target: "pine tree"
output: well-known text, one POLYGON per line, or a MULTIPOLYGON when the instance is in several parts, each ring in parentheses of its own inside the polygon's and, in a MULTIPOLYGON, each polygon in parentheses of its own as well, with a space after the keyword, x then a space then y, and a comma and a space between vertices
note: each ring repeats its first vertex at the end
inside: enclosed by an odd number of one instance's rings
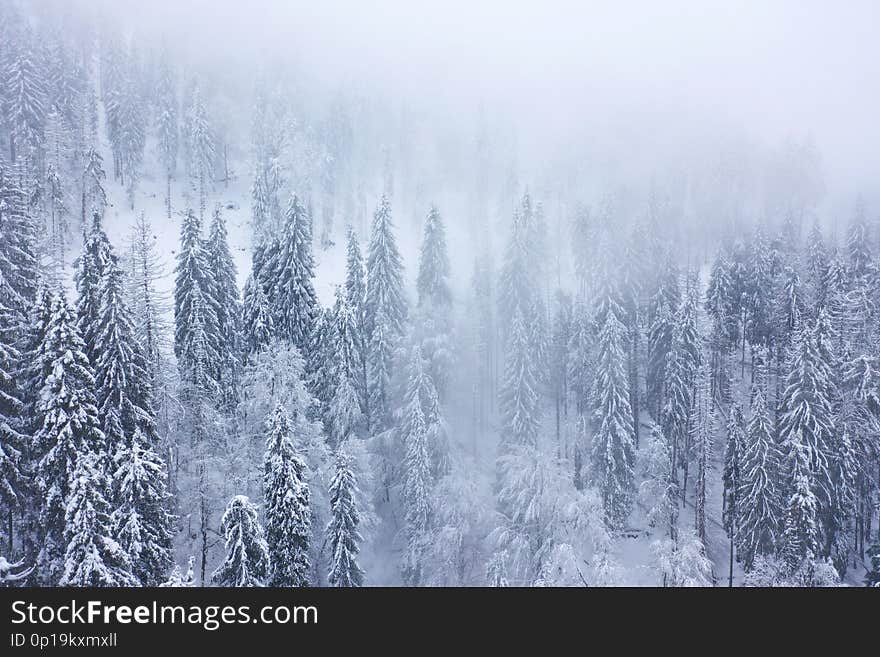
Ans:
POLYGON ((654 417, 660 418, 666 400, 664 393, 668 356, 673 347, 673 336, 674 322, 672 313, 666 303, 661 303, 654 314, 655 318, 649 329, 648 340, 648 359, 646 370, 647 394, 649 409, 654 417))
POLYGON ((702 362, 697 377, 690 432, 697 463, 697 471, 695 485, 695 530, 698 538, 705 544, 707 539, 706 532, 706 508, 708 492, 708 481, 710 462, 712 454, 712 444, 715 427, 715 416, 714 405, 711 395, 711 365, 707 362, 702 362))
POLYGON ((271 586, 300 587, 309 586, 309 573, 310 569, 309 546, 311 540, 310 495, 308 483, 305 478, 305 464, 294 449, 291 421, 284 407, 278 403, 267 421, 266 452, 264 462, 264 487, 266 530, 266 538, 272 565, 268 581, 271 586))
POLYGON ((368 367, 369 381, 369 401, 371 416, 371 430, 375 435, 391 427, 391 379, 393 368, 394 356, 398 341, 394 328, 386 313, 384 308, 380 308, 373 318, 368 367))
POLYGON ((781 540, 781 554, 792 571, 817 556, 819 547, 818 508, 818 501, 815 495, 811 472, 811 457, 809 448, 802 442, 791 442, 788 458, 790 463, 791 491, 787 502, 783 533, 781 540))
MULTIPOLYGON (((54 297, 44 340, 37 355, 42 370, 49 373, 41 383, 37 412, 43 423, 34 437, 35 452, 41 456, 36 466, 36 480, 40 493, 39 525, 41 529, 38 569, 42 582, 52 585, 59 583, 64 572, 64 555, 70 537, 65 535, 65 516, 78 459, 81 454, 104 454, 105 437, 100 429, 94 394, 94 373, 84 352, 84 344, 63 293, 54 297)), ((96 476, 104 477, 104 463, 85 464, 96 469, 96 476)), ((88 497, 88 489, 81 492, 88 497)))
POLYGON ((607 518, 612 527, 623 527, 631 509, 634 493, 634 470, 633 419, 629 401, 628 382, 625 367, 625 329, 613 311, 609 311, 602 329, 599 334, 594 386, 592 395, 593 421, 596 427, 592 445, 592 462, 599 479, 599 486, 607 518))
POLYGON ((172 217, 171 190, 171 183, 176 173, 179 144, 178 109, 177 95, 175 81, 167 53, 163 53, 160 59, 156 93, 157 113, 156 121, 160 156, 166 179, 166 207, 168 219, 172 217))
POLYGON ((41 147, 46 114, 48 110, 47 86, 38 52, 32 44, 32 35, 28 32, 23 32, 16 47, 11 50, 4 76, 5 84, 4 112, 10 131, 10 160, 14 164, 19 156, 33 162, 38 155, 41 147))
POLYGON ((362 412, 369 432, 371 424, 371 419, 368 382, 369 350, 370 345, 366 322, 366 286, 365 271, 360 249, 355 231, 350 227, 348 231, 345 291, 348 304, 354 314, 356 326, 356 370, 355 381, 362 412))
POLYGON ((77 259, 75 276, 78 295, 77 302, 77 325, 85 344, 85 353, 90 363, 96 364, 101 350, 98 336, 102 306, 101 289, 112 258, 112 248, 106 234, 103 229, 101 215, 95 211, 92 216, 92 223, 87 232, 82 255, 77 259))
POLYGON ((81 222, 85 229, 88 216, 96 213, 103 217, 108 201, 104 185, 106 174, 103 167, 103 158, 96 149, 90 148, 86 153, 84 158, 85 164, 82 174, 81 222))
POLYGON ((69 495, 65 502, 66 508, 63 534, 66 547, 64 558, 63 572, 58 583, 63 586, 104 587, 135 586, 141 583, 132 572, 132 564, 127 553, 112 536, 110 514, 110 505, 107 499, 110 485, 104 470, 106 460, 95 447, 84 446, 75 459, 75 466, 69 477, 69 495))
POLYGON ((0 279, 0 507, 8 521, 8 554, 12 554, 14 545, 13 528, 13 513, 23 508, 30 493, 25 471, 29 437, 24 432, 26 428, 25 406, 21 389, 16 375, 20 366, 21 355, 14 345, 17 340, 16 329, 23 323, 4 302, 11 297, 4 279, 0 279))
POLYGON ((738 502, 738 517, 737 548, 747 571, 752 568, 757 557, 771 557, 774 553, 782 520, 783 511, 780 491, 781 483, 780 456, 774 437, 762 382, 757 382, 753 385, 750 415, 746 429, 740 462, 738 489, 736 494, 738 502))
POLYGON ((270 554, 257 518, 257 511, 246 496, 238 495, 230 501, 223 516, 220 529, 225 539, 226 555, 224 562, 212 573, 212 580, 220 587, 260 587, 265 585, 270 571, 270 554))
POLYGON ((741 484, 741 467, 743 447, 745 439, 744 432, 744 421, 739 404, 735 403, 730 408, 727 426, 727 437, 723 465, 723 496, 722 519, 723 525, 730 542, 729 559, 729 586, 733 587, 733 575, 734 547, 738 539, 740 501, 738 497, 741 484))
POLYGON ((216 312, 218 333, 217 346, 219 359, 216 377, 221 386, 226 403, 232 405, 235 401, 237 381, 240 366, 239 359, 240 320, 241 312, 237 282, 237 271, 229 249, 225 219, 218 204, 213 215, 207 242, 205 246, 211 286, 210 292, 216 312))
POLYGON ((210 298, 211 281, 208 271, 208 256, 201 238, 200 222, 192 211, 188 211, 184 218, 181 231, 181 244, 176 271, 174 298, 175 331, 174 350, 183 379, 208 394, 217 393, 217 382, 215 378, 216 364, 219 360, 218 337, 219 330, 216 309, 210 298))
POLYGON ((537 374, 529 340, 522 314, 516 310, 510 330, 506 357, 504 378, 502 380, 499 395, 499 412, 502 425, 502 445, 536 445, 540 423, 540 402, 537 389, 537 374))
POLYGON ((424 228, 424 233, 420 256, 417 283, 420 306, 429 305, 436 309, 446 308, 451 302, 451 294, 448 281, 450 273, 450 267, 446 244, 445 228, 441 217, 436 207, 432 206, 428 213, 424 228))
POLYGON ((187 148, 187 167, 193 188, 199 193, 199 219, 203 221, 207 203, 207 195, 213 184, 216 150, 214 136, 208 121, 207 112, 202 100, 200 87, 196 85, 192 91, 191 102, 188 110, 186 126, 187 148))
POLYGON ((406 529, 407 546, 403 568, 404 579, 410 586, 417 586, 422 583, 425 542, 430 522, 430 492, 432 485, 425 421, 420 402, 416 399, 408 405, 406 423, 408 429, 404 436, 405 447, 403 501, 406 529))
POLYGON ((362 537, 359 532, 360 516, 357 500, 359 493, 350 457, 341 446, 336 451, 335 471, 330 486, 331 519, 327 527, 327 535, 332 556, 327 579, 332 586, 343 587, 358 587, 363 585, 364 573, 356 561, 362 537))
POLYGON ((403 266, 393 233, 394 226, 391 219, 391 209, 389 200, 383 195, 374 216, 367 257, 367 277, 368 283, 365 308, 368 334, 372 337, 380 321, 380 314, 384 316, 384 330, 390 331, 388 338, 402 336, 407 315, 407 303, 403 283, 403 266))
POLYGON ((269 295, 274 304, 274 324, 279 334, 288 339, 303 353, 307 355, 318 312, 318 304, 313 285, 314 267, 312 247, 311 218, 300 200, 294 195, 285 213, 285 224, 278 251, 272 265, 273 284, 269 295))
POLYGON ((242 310, 242 340, 245 352, 249 356, 258 352, 270 342, 275 332, 271 306, 262 286, 253 276, 249 276, 244 288, 242 310))

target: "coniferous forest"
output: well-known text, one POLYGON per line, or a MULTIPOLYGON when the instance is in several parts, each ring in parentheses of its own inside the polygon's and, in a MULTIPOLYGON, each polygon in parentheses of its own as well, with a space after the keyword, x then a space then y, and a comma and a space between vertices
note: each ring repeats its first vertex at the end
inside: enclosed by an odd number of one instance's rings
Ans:
POLYGON ((12 586, 798 586, 880 586, 880 177, 856 186, 809 128, 759 132, 721 118, 704 130, 660 108, 655 123, 628 124, 625 117, 567 122, 550 113, 510 117, 519 102, 499 103, 470 92, 445 100, 448 79, 426 74, 417 94, 379 77, 325 75, 320 55, 338 45, 290 22, 286 37, 320 53, 287 58, 269 46, 245 57, 203 15, 172 25, 169 7, 143 23, 112 2, 0 1, 0 583, 12 586))

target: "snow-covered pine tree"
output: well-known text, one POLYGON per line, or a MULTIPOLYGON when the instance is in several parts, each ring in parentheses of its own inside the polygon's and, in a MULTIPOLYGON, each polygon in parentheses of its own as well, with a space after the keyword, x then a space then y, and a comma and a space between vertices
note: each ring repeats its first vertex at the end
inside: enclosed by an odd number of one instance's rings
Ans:
POLYGON ((178 105, 176 83, 167 52, 163 52, 160 58, 156 92, 156 119, 160 157, 166 180, 166 206, 167 216, 170 220, 172 216, 171 184, 176 173, 179 144, 178 105))
POLYGON ((17 377, 22 357, 15 345, 19 338, 16 334, 23 323, 10 308, 5 305, 11 295, 5 280, 0 277, 0 512, 5 520, 7 554, 13 555, 15 545, 13 514, 22 510, 29 496, 29 480, 25 475, 25 471, 29 438, 24 432, 26 428, 25 405, 17 377))
POLYGON ((209 230, 209 236, 205 246, 211 287, 210 292, 216 312, 218 333, 217 346, 219 361, 216 365, 216 378, 220 386, 223 400, 228 407, 233 407, 236 401, 237 389, 237 380, 239 375, 240 327, 241 308, 237 283, 237 271, 230 252, 225 219, 218 203, 214 211, 209 230))
POLYGON ((265 585, 270 573, 270 554, 257 517, 257 510, 246 496, 238 495, 230 501, 222 518, 220 530, 225 539, 226 555, 225 559, 212 575, 212 581, 222 587, 260 587, 265 585))
POLYGON ((372 321, 368 369, 369 401, 371 417, 371 432, 375 435, 388 429, 392 424, 392 395, 391 382, 395 353, 399 339, 393 326, 384 308, 380 308, 373 316, 372 321))
POLYGON ((103 216, 108 202, 104 184, 106 173, 103 167, 103 158, 95 148, 89 148, 84 157, 84 166, 82 172, 81 217, 82 229, 86 228, 88 217, 95 213, 103 216))
POLYGON ((120 180, 125 187, 130 207, 134 209, 135 194, 140 177, 146 139, 146 118, 143 111, 143 100, 140 96, 136 77, 139 73, 135 70, 129 70, 118 94, 118 109, 116 137, 113 144, 115 157, 119 167, 120 180))
POLYGON ((307 357, 318 312, 318 301, 313 287, 314 267, 312 248, 311 217, 299 198, 293 195, 285 214, 285 223, 280 242, 271 270, 274 278, 269 296, 274 305, 274 325, 279 334, 288 339, 307 357))
POLYGON ((366 322, 366 282, 364 264, 356 233, 353 227, 349 227, 347 235, 347 250, 345 292, 348 304, 354 314, 357 329, 356 336, 356 374, 355 381, 362 412, 369 432, 371 425, 371 419, 368 384, 369 349, 370 345, 366 322))
POLYGON ((865 205, 860 199, 857 205, 846 236, 846 247, 849 257, 850 264, 849 269, 850 278, 854 280, 863 277, 868 274, 873 261, 870 244, 865 205))
POLYGON ((213 184, 216 150, 214 137, 208 119, 207 111, 203 102, 200 86, 196 84, 192 91, 190 103, 187 114, 186 129, 186 140, 187 168, 190 178, 190 184, 199 195, 199 219, 204 220, 207 203, 207 196, 213 184))
POLYGON ((345 450, 345 444, 337 447, 334 476, 329 487, 331 511, 331 519, 326 531, 330 546, 331 560, 327 581, 333 586, 342 587, 358 587, 363 585, 364 573, 356 561, 362 537, 359 532, 360 516, 358 505, 358 497, 359 493, 352 465, 352 460, 345 450))
POLYGON ((296 587, 309 586, 309 573, 310 569, 309 546, 311 540, 310 495, 308 483, 305 478, 305 464, 295 450, 290 419, 283 405, 279 402, 267 420, 266 433, 266 449, 264 461, 264 488, 266 531, 266 541, 271 561, 268 583, 273 586, 296 587))
POLYGON ((423 239, 421 247, 417 285, 420 306, 428 305, 436 309, 446 308, 451 302, 451 292, 449 286, 450 267, 446 244, 445 227, 440 214, 436 207, 432 205, 429 211, 425 222, 423 239))
POLYGON ((740 490, 742 453, 745 440, 744 429, 744 420, 741 408, 737 402, 730 407, 727 425, 727 433, 722 475, 723 489, 722 522, 730 543, 729 554, 729 586, 733 587, 733 575, 734 549, 738 540, 740 509, 738 495, 740 490))
POLYGON ((746 570, 751 570, 757 557, 773 557, 782 523, 783 509, 780 493, 783 483, 779 450, 773 435, 773 428, 764 392, 764 381, 759 379, 752 386, 750 415, 745 433, 739 469, 740 474, 737 493, 738 511, 737 551, 743 561, 746 570))
POLYGON ((155 585, 165 580, 172 563, 172 520, 167 511, 168 496, 166 465, 156 452, 159 440, 152 398, 152 383, 140 345, 136 341, 133 319, 123 296, 123 275, 111 251, 100 291, 101 303, 97 341, 101 348, 95 368, 97 403, 105 437, 105 448, 113 463, 109 471, 111 488, 109 501, 113 506, 112 520, 113 534, 131 561, 131 570, 143 585, 155 585))
POLYGON ((661 418, 665 402, 664 388, 668 355, 672 349, 674 342, 673 338, 674 324, 673 311, 662 301, 657 307, 654 313, 654 322, 649 326, 648 341, 648 359, 646 367, 646 378, 648 409, 655 418, 661 418))
POLYGON ((433 485, 428 448, 425 421, 420 402, 416 397, 406 408, 406 422, 407 430, 404 436, 405 454, 403 466, 403 502, 407 542, 402 569, 405 582, 413 587, 422 584, 425 543, 430 525, 430 492, 433 485))
POLYGON ((617 317, 615 312, 609 308, 604 325, 599 333, 594 386, 592 394, 593 423, 596 428, 592 444, 592 462, 599 481, 599 486, 608 522, 612 527, 621 528, 629 517, 634 495, 634 471, 633 418, 630 406, 625 354, 625 328, 617 317))
POLYGON ((711 363, 704 361, 698 370, 695 388, 695 398, 692 410, 690 433, 695 455, 697 467, 694 498, 695 520, 695 530, 698 538, 705 544, 707 539, 706 532, 706 508, 709 490, 708 486, 709 470, 711 461, 713 436, 715 429, 715 406, 712 398, 711 363))
POLYGON ((107 459, 100 446, 84 444, 76 456, 73 469, 69 476, 69 493, 65 502, 65 514, 63 535, 66 547, 64 555, 63 570, 58 584, 62 586, 103 587, 136 586, 141 583, 132 572, 132 563, 127 553, 113 537, 109 503, 107 497, 110 490, 110 482, 105 470, 107 459))
POLYGON ((780 548, 781 555, 792 572, 815 559, 819 550, 819 525, 818 521, 819 505, 814 490, 815 486, 812 480, 810 450, 805 442, 791 441, 788 453, 790 484, 780 548))
MULTIPOLYGON (((77 328, 73 313, 62 292, 53 297, 51 312, 44 339, 37 354, 40 369, 48 373, 40 387, 39 401, 36 410, 42 424, 34 437, 35 452, 41 456, 35 471, 36 482, 40 492, 38 573, 42 583, 57 586, 65 571, 65 553, 70 537, 65 535, 66 517, 73 475, 80 455, 90 453, 100 455, 106 462, 105 439, 101 430, 94 395, 94 373, 84 352, 85 345, 77 328)), ((104 477, 105 463, 92 463, 97 476, 104 477)))
POLYGON ((327 410, 329 414, 325 423, 335 444, 339 445, 355 430, 361 419, 360 401, 357 391, 357 379, 359 371, 358 352, 357 346, 359 341, 357 318, 349 304, 348 297, 343 288, 337 288, 336 299, 332 316, 335 325, 331 335, 335 342, 330 357, 332 361, 331 370, 331 378, 332 392, 327 410))
POLYGON ((243 349, 248 357, 258 352, 270 342, 275 332, 271 304, 265 293, 263 287, 252 275, 247 278, 243 293, 242 316, 241 320, 243 349))
MULTIPOLYGON (((834 417, 834 400, 836 384, 833 379, 829 353, 830 345, 821 326, 827 326, 827 315, 821 309, 814 325, 804 325, 797 333, 789 353, 787 378, 781 404, 781 412, 779 420, 779 438, 784 456, 788 459, 788 469, 791 473, 794 458, 808 458, 808 481, 814 486, 813 493, 819 505, 819 523, 830 508, 831 494, 836 484, 833 478, 831 464, 832 446, 835 434, 834 417)), ((795 484, 795 478, 789 475, 788 481, 795 484)))
POLYGON ((201 237, 200 221, 190 209, 184 217, 181 232, 181 245, 177 260, 174 299, 175 332, 174 348, 182 378, 211 396, 216 393, 218 385, 215 378, 216 364, 219 360, 218 337, 218 323, 216 309, 210 298, 211 280, 208 270, 208 256, 201 237))
POLYGON ((112 248, 102 225, 102 216, 97 212, 93 212, 91 222, 85 236, 83 251, 75 263, 76 270, 75 275, 77 294, 77 326, 84 342, 86 356, 92 365, 97 364, 101 350, 98 338, 102 302, 101 289, 112 258, 112 248))
POLYGON ((5 83, 4 96, 4 121, 9 127, 10 160, 14 165, 19 157, 33 164, 39 161, 46 115, 48 110, 47 83, 41 63, 40 51, 33 42, 34 36, 25 28, 19 36, 18 42, 10 51, 3 77, 5 83))
MULTIPOLYGON (((367 278, 368 282, 365 307, 367 329, 371 339, 380 321, 380 315, 384 315, 384 331, 388 332, 388 339, 399 337, 403 334, 405 321, 407 316, 407 303, 403 281, 403 263, 394 237, 390 201, 383 194, 374 215, 367 256, 367 278)), ((385 363, 386 368, 391 363, 385 363)))
POLYGON ((540 423, 540 401, 537 388, 537 374, 529 337, 522 315, 517 308, 514 314, 509 333, 505 362, 505 370, 499 392, 499 411, 502 427, 502 446, 515 445, 536 445, 540 423))

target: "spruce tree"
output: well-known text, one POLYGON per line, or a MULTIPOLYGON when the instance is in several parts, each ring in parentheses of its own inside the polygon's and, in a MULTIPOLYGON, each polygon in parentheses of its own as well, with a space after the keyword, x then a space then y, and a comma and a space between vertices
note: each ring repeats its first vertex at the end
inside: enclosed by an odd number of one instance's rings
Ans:
POLYGON ((278 403, 267 421, 266 451, 264 461, 264 488, 266 531, 266 540, 271 563, 268 582, 271 586, 300 587, 309 586, 310 559, 309 546, 311 539, 310 494, 308 483, 305 478, 305 464, 296 452, 293 442, 291 421, 284 407, 278 403))
POLYGON ((110 483, 104 469, 106 458, 95 448, 84 445, 78 455, 68 484, 69 492, 66 505, 63 535, 66 546, 62 574, 58 584, 62 586, 105 587, 135 586, 141 583, 132 572, 132 562, 123 547, 113 538, 108 497, 110 483))
POLYGON ((347 237, 347 251, 345 293, 348 304, 354 314, 357 331, 355 343, 356 351, 356 366, 355 383, 363 414, 369 431, 371 419, 368 384, 369 350, 370 345, 366 322, 366 282, 364 265, 357 236, 354 230, 350 226, 347 237))
POLYGON ((171 183, 176 173, 179 144, 178 109, 177 94, 175 81, 167 52, 163 52, 160 59, 156 93, 156 119, 160 157, 166 180, 166 208, 168 219, 172 217, 171 188, 171 183))
MULTIPOLYGON (((95 470, 95 476, 104 477, 106 465, 105 439, 101 430, 94 395, 94 372, 84 352, 85 346, 77 328, 72 312, 62 292, 54 297, 44 340, 37 355, 41 369, 49 373, 42 382, 36 411, 41 419, 41 425, 34 438, 35 451, 40 455, 35 474, 40 494, 39 524, 40 528, 40 551, 37 562, 41 579, 45 584, 54 585, 59 583, 64 573, 64 556, 70 537, 65 535, 65 516, 79 456, 91 453, 104 460, 86 465, 95 470)), ((88 495, 88 485, 82 494, 88 495)), ((91 473, 83 471, 83 477, 91 473)))
POLYGON ((783 511, 780 490, 782 486, 780 455, 773 434, 773 428, 766 402, 762 381, 753 385, 750 414, 743 442, 737 495, 738 505, 738 552, 743 561, 746 571, 751 569, 757 557, 770 557, 774 554, 782 522, 783 511))
POLYGON ((509 335, 505 364, 504 376, 501 382, 499 396, 499 411, 502 427, 502 445, 536 445, 540 423, 540 401, 537 388, 537 373, 529 338, 522 314, 517 310, 514 315, 509 335))
POLYGON ((218 204, 214 212, 210 226, 208 239, 205 247, 211 288, 210 292, 217 318, 217 347, 219 359, 216 376, 222 390, 224 401, 233 406, 237 392, 236 388, 240 365, 239 360, 240 325, 241 310, 237 282, 237 271, 229 249, 225 219, 218 204))
POLYGON ((304 355, 308 355, 309 344, 318 314, 318 304, 313 285, 314 269, 312 246, 311 217, 302 202, 294 195, 285 213, 285 223, 278 250, 272 264, 272 274, 274 278, 269 296, 274 304, 274 325, 279 334, 292 342, 304 355))
POLYGON ((225 540, 226 556, 224 562, 212 573, 212 581, 222 587, 260 587, 265 585, 270 572, 270 554, 257 518, 257 511, 246 496, 238 495, 233 498, 228 505, 222 519, 220 528, 225 540))
POLYGON ((403 466, 404 472, 403 501, 407 544, 403 568, 404 579, 410 586, 419 586, 423 580, 425 543, 430 523, 430 492, 432 485, 425 421, 420 402, 416 399, 407 406, 406 422, 408 429, 404 436, 405 454, 403 466))
POLYGON ((384 315, 384 330, 390 331, 388 338, 402 336, 407 315, 407 304, 403 282, 403 266, 394 235, 390 203, 387 197, 383 195, 374 216, 367 257, 366 321, 368 333, 371 337, 380 322, 380 315, 384 315))
POLYGON ((445 228, 439 212, 436 207, 432 206, 429 211, 424 226, 424 232, 420 255, 417 285, 420 306, 428 305, 436 309, 446 308, 451 302, 451 294, 448 281, 450 273, 450 267, 446 244, 445 228))
POLYGON ((111 264, 112 248, 102 225, 102 216, 97 212, 93 212, 91 224, 87 231, 82 255, 77 259, 75 279, 78 296, 77 301, 77 325, 85 344, 85 354, 93 365, 97 363, 101 349, 98 339, 102 301, 101 290, 107 271, 111 264))
POLYGON ((745 439, 744 432, 744 419, 739 404, 735 403, 730 408, 727 426, 727 437, 723 465, 723 473, 722 477, 723 487, 722 524, 729 539, 729 586, 733 586, 734 547, 738 540, 740 513, 740 502, 738 498, 741 484, 741 466, 743 447, 745 439))
POLYGON ((633 426, 634 420, 629 402, 629 392, 625 366, 625 329, 613 311, 609 311, 599 336, 594 385, 592 396, 593 421, 596 428, 592 445, 592 463, 599 480, 599 486, 606 515, 611 526, 619 528, 623 526, 631 511, 634 494, 634 463, 633 426))
POLYGON ((188 111, 186 125, 186 140, 187 165, 192 187, 196 190, 199 196, 199 219, 203 221, 207 203, 207 195, 213 184, 216 150, 214 137, 208 119, 207 112, 202 99, 201 90, 197 83, 192 92, 191 101, 188 111))
POLYGON ((271 304, 265 293, 263 287, 253 276, 249 276, 245 285, 243 294, 242 315, 241 323, 242 327, 242 340, 245 353, 249 356, 256 353, 269 344, 275 332, 271 304))
POLYGON ((334 475, 329 487, 331 512, 331 519, 327 527, 327 535, 330 546, 331 560, 327 581, 333 586, 342 587, 358 587, 363 585, 364 573, 356 561, 362 537, 359 532, 360 516, 357 499, 359 494, 350 456, 345 451, 342 444, 337 450, 336 454, 334 475))

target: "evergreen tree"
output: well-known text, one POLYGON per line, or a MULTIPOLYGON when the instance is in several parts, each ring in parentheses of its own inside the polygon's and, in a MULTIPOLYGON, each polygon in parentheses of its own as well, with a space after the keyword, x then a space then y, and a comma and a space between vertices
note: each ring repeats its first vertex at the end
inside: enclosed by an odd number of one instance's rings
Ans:
POLYGON ((219 361, 217 365, 216 377, 223 391, 224 398, 228 404, 234 404, 239 370, 239 344, 240 330, 239 321, 241 314, 236 268, 229 249, 225 220, 218 204, 213 215, 207 242, 205 246, 211 286, 211 297, 216 311, 218 336, 217 341, 219 361))
POLYGON ((256 353, 269 344, 275 332, 271 304, 265 293, 263 287, 253 276, 249 276, 244 288, 242 310, 242 342, 246 354, 251 355, 256 353))
POLYGON ((278 403, 267 421, 266 452, 264 462, 264 496, 265 500, 266 536, 271 564, 268 583, 273 586, 300 587, 309 586, 309 546, 311 539, 310 504, 310 492, 305 476, 305 464, 295 450, 290 419, 284 407, 278 403))
MULTIPOLYGON (((39 524, 40 528, 38 571, 43 582, 50 585, 58 584, 65 572, 64 555, 71 538, 65 535, 66 516, 79 457, 83 454, 93 454, 106 460, 105 439, 100 427, 94 394, 94 373, 84 352, 85 347, 70 309, 62 292, 54 297, 44 340, 37 355, 41 371, 49 372, 41 384, 37 412, 43 423, 34 437, 35 452, 40 455, 35 474, 40 494, 39 524)), ((81 476, 89 477, 93 468, 96 476, 103 478, 106 462, 84 462, 81 476)), ((87 485, 79 487, 86 503, 90 494, 87 485)))
POLYGON ((332 586, 345 587, 360 587, 363 583, 364 573, 356 561, 362 537, 358 530, 360 519, 357 497, 359 493, 350 457, 341 446, 336 451, 335 471, 330 486, 331 519, 326 531, 330 546, 331 562, 327 579, 332 586))
POLYGON ((788 456, 790 462, 791 492, 787 502, 783 533, 781 540, 781 554, 792 571, 816 557, 819 550, 818 501, 815 495, 811 472, 811 457, 809 448, 802 442, 792 442, 788 456))
POLYGON ((750 415, 746 429, 742 451, 737 495, 738 505, 738 552, 743 560, 746 570, 751 570, 757 557, 771 557, 774 553, 782 520, 783 511, 780 493, 781 484, 780 457, 774 437, 762 383, 757 383, 753 385, 750 415))
POLYGON ((85 237, 85 241, 82 255, 77 259, 75 276, 78 295, 77 302, 77 325, 85 344, 85 354, 92 365, 97 364, 101 348, 98 338, 102 306, 101 289, 112 259, 112 248, 102 226, 102 216, 95 211, 92 216, 92 222, 85 237))
POLYGON ((279 334, 288 339, 304 354, 308 354, 309 344, 318 314, 318 301, 313 287, 314 269, 312 246, 311 218, 299 199, 294 195, 286 211, 285 224, 278 251, 272 265, 274 280, 269 298, 274 302, 274 325, 279 334))
POLYGON ((540 401, 537 389, 537 376, 530 343, 522 315, 517 309, 514 316, 509 335, 504 376, 502 380, 499 395, 499 411, 502 427, 502 445, 536 445, 540 423, 540 401))
POLYGON ((403 569, 404 580, 411 586, 417 586, 422 583, 423 574, 425 543, 430 523, 430 492, 432 485, 425 421, 420 402, 414 400, 408 405, 406 422, 408 430, 404 436, 405 449, 403 499, 407 544, 403 569))
POLYGON ((257 511, 246 496, 237 495, 230 501, 223 516, 220 529, 225 539, 226 555, 224 562, 212 573, 212 580, 220 587, 257 587, 264 586, 269 575, 270 567, 270 554, 257 518, 257 511))
POLYGON ((209 395, 217 392, 217 382, 215 378, 216 365, 219 361, 218 336, 218 323, 216 309, 210 298, 211 281, 208 271, 208 256, 201 238, 200 222, 192 211, 188 211, 184 218, 181 231, 181 244, 176 271, 174 298, 175 331, 174 350, 183 379, 209 395))
POLYGON ((417 283, 419 298, 419 305, 423 306, 427 304, 436 309, 446 308, 451 302, 451 294, 448 281, 450 273, 450 267, 446 244, 445 228, 437 207, 431 206, 424 227, 424 233, 420 256, 417 283))
POLYGON ((14 164, 19 156, 34 163, 41 149, 46 115, 48 109, 47 86, 38 51, 33 47, 31 33, 24 32, 8 57, 4 78, 5 82, 4 107, 5 120, 10 130, 10 160, 14 164))
POLYGON ((604 325, 599 335, 593 395, 593 420, 596 427, 592 445, 592 461, 599 480, 599 486, 606 515, 611 526, 619 528, 623 526, 631 510, 634 492, 634 470, 633 419, 629 401, 628 382, 625 367, 625 329, 614 312, 608 312, 604 325))
POLYGON ((167 53, 163 53, 160 59, 156 93, 156 104, 157 114, 156 119, 160 157, 166 180, 166 207, 168 219, 172 217, 171 190, 171 183, 176 173, 179 144, 178 109, 177 94, 175 81, 167 53))
POLYGON ((356 371, 354 379, 363 415, 369 432, 371 424, 371 419, 368 384, 369 350, 370 345, 366 322, 366 286, 365 271, 362 257, 355 230, 350 227, 348 231, 345 291, 348 304, 354 314, 356 326, 356 371))
POLYGON ((738 539, 740 512, 740 503, 738 496, 741 486, 741 466, 744 440, 744 421, 739 404, 735 403, 730 408, 727 426, 727 437, 723 465, 723 495, 722 518, 724 528, 730 542, 729 559, 729 586, 733 586, 733 575, 734 547, 738 539))
POLYGON ((199 219, 203 221, 207 203, 207 195, 213 184, 216 150, 214 136, 208 121, 207 112, 202 99, 200 87, 196 85, 192 92, 191 101, 188 111, 186 125, 186 143, 187 165, 192 187, 199 193, 199 219))
POLYGON ((82 451, 76 456, 74 469, 69 476, 69 495, 66 501, 63 536, 66 546, 62 576, 58 583, 63 586, 104 587, 137 586, 140 582, 131 570, 132 564, 127 553, 113 537, 109 503, 107 497, 110 487, 107 475, 104 470, 106 460, 95 447, 84 445, 82 451))
POLYGON ((365 308, 368 333, 372 339, 379 323, 384 323, 383 331, 389 332, 387 339, 402 336, 407 315, 407 304, 403 282, 403 264, 394 237, 390 203, 387 197, 383 195, 374 216, 367 257, 367 277, 368 283, 365 308), (380 315, 384 315, 384 320, 380 321, 380 315))

